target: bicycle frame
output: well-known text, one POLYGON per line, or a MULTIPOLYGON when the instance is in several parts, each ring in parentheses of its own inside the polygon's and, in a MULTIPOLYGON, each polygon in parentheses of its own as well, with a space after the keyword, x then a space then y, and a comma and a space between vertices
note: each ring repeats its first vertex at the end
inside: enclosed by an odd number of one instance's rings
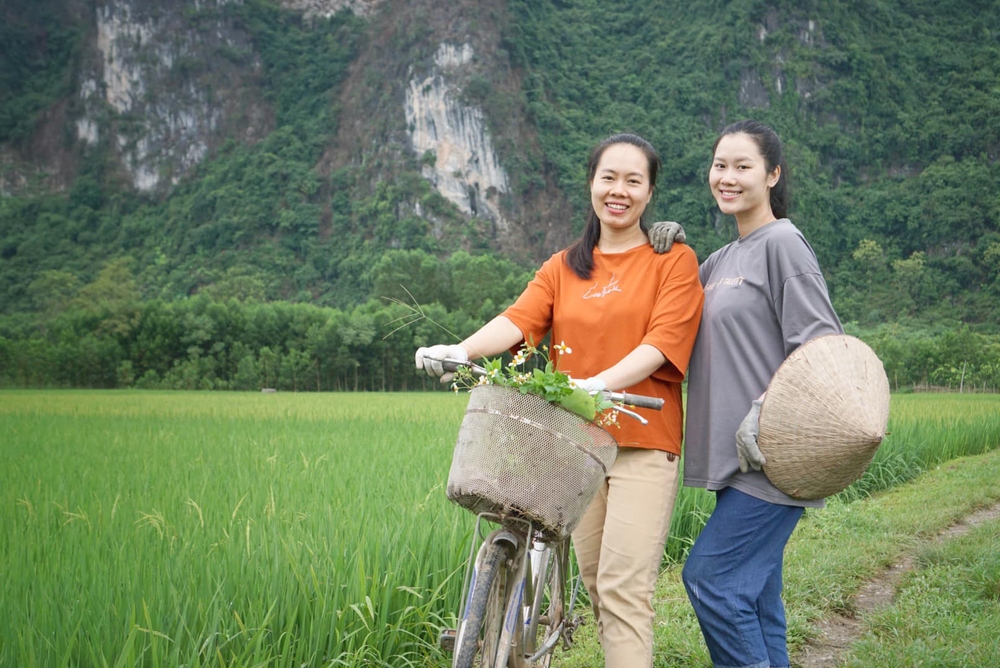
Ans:
POLYGON ((565 649, 572 644, 572 633, 580 622, 572 615, 582 578, 570 576, 570 542, 568 538, 556 543, 534 543, 529 553, 532 567, 526 582, 536 585, 540 588, 531 593, 531 604, 524 606, 524 653, 529 666, 553 651, 557 643, 562 639, 565 649), (559 598, 554 602, 550 600, 549 605, 557 605, 554 618, 551 611, 547 626, 552 627, 547 636, 536 646, 538 627, 542 620, 545 589, 553 569, 557 574, 559 581, 556 588, 559 598), (570 580, 574 583, 568 602, 566 601, 567 587, 570 580))
MULTIPOLYGON (((477 655, 481 655, 480 668, 547 668, 556 644, 561 640, 566 648, 570 646, 573 631, 580 622, 572 616, 581 578, 576 576, 571 595, 568 591, 570 563, 570 537, 553 542, 545 540, 541 529, 525 518, 484 512, 477 515, 474 535, 480 540, 471 543, 464 577, 458 629, 445 629, 439 639, 443 649, 455 651, 454 668, 472 668, 477 655), (484 536, 483 521, 500 525, 484 536), (537 638, 543 623, 545 636, 537 638)), ((646 425, 648 420, 624 406, 662 409, 663 399, 625 393, 602 391, 603 397, 617 404, 614 408, 646 425)), ((445 370, 452 371, 465 366, 476 375, 485 375, 485 369, 468 361, 439 358, 445 370)))
POLYGON ((459 616, 461 632, 478 632, 478 629, 465 629, 469 605, 475 586, 478 572, 477 563, 495 541, 504 541, 512 546, 511 558, 514 577, 513 590, 508 596, 503 612, 503 624, 497 647, 497 654, 488 665, 500 667, 517 666, 530 666, 552 652, 561 639, 567 648, 571 640, 570 635, 577 625, 572 616, 580 584, 579 576, 575 577, 571 594, 569 590, 569 538, 554 543, 538 540, 540 533, 530 520, 514 517, 504 517, 491 513, 479 513, 473 534, 481 539, 471 543, 463 585, 462 605, 459 616), (554 626, 537 646, 532 646, 540 620, 537 615, 532 619, 532 610, 541 604, 550 568, 557 568, 559 580, 558 586, 562 596, 558 619, 548 620, 548 625, 554 626), (486 534, 483 527, 484 521, 500 525, 486 534), (517 648, 518 656, 511 656, 512 648, 517 648), (536 579, 542 591, 535 591, 536 579), (553 559, 561 563, 554 564, 553 559))

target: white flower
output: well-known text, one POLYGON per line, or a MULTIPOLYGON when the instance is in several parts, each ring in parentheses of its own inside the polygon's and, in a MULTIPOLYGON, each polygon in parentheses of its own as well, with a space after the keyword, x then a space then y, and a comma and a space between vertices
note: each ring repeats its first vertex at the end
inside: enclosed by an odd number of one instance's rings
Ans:
POLYGON ((565 341, 561 341, 560 343, 553 346, 553 349, 557 351, 560 355, 565 354, 572 354, 572 349, 563 342, 565 341))

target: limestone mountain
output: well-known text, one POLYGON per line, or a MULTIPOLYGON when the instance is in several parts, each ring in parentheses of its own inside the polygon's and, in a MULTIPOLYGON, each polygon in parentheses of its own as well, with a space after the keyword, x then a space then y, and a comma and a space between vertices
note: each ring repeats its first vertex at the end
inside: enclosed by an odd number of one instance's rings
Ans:
POLYGON ((199 292, 349 306, 379 295, 409 263, 431 269, 457 250, 511 260, 528 269, 575 237, 587 206, 583 169, 589 147, 613 131, 642 133, 659 148, 665 164, 653 217, 682 220, 702 257, 732 237, 732 222, 718 215, 704 188, 704 171, 713 135, 727 122, 751 115, 777 127, 788 144, 797 223, 808 235, 828 272, 837 308, 846 319, 872 324, 903 318, 953 318, 994 327, 998 316, 991 306, 1000 290, 1000 94, 1000 10, 992 1, 960 0, 945 7, 931 0, 849 3, 844 0, 766 3, 751 0, 705 3, 500 0, 7 0, 0 9, 0 307, 3 314, 41 312, 54 298, 46 286, 93 282, 111 260, 125 261, 143 298, 180 299, 199 292))

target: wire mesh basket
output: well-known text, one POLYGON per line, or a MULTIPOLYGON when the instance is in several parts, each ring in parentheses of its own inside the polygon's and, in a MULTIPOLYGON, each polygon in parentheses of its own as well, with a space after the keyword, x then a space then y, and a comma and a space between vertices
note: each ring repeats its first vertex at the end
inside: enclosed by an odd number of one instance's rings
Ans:
POLYGON ((475 513, 485 512, 522 517, 540 525, 545 532, 556 538, 564 538, 572 532, 604 480, 617 455, 617 443, 608 432, 583 418, 532 394, 522 394, 515 388, 485 385, 473 388, 455 447, 447 487, 447 498, 475 513))

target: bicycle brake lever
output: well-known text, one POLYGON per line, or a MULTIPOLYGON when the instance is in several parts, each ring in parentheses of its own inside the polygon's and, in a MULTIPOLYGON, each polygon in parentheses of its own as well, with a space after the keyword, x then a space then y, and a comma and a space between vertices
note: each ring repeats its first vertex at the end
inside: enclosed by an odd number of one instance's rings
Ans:
POLYGON ((632 417, 640 422, 641 424, 646 425, 648 424, 648 420, 642 416, 628 409, 621 407, 616 406, 615 410, 626 414, 632 417))
MULTIPOLYGON (((594 391, 589 394, 594 395, 601 394, 604 398, 613 402, 623 402, 629 398, 634 398, 636 395, 629 395, 622 393, 606 391, 594 391)), ((637 413, 620 405, 616 405, 614 409, 627 415, 637 420, 643 425, 648 425, 648 420, 637 413)))

